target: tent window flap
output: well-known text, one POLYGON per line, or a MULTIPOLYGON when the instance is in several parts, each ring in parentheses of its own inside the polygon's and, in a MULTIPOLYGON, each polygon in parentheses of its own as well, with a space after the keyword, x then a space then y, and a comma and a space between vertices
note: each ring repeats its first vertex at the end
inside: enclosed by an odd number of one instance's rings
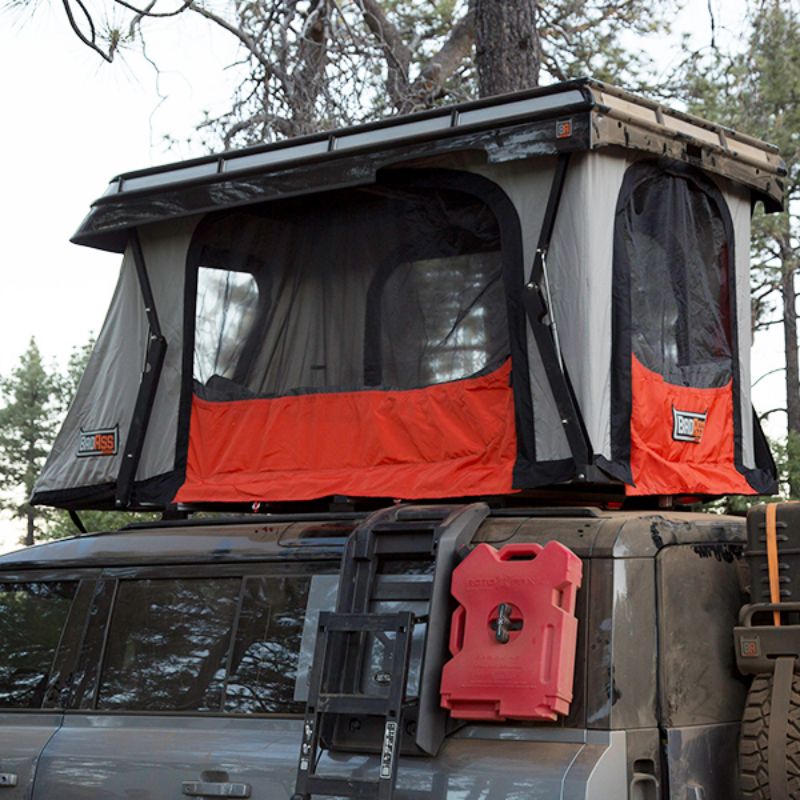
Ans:
POLYGON ((182 502, 310 499, 336 493, 362 496, 427 497, 510 492, 517 453, 509 319, 500 226, 491 208, 475 195, 448 188, 416 187, 409 185, 380 185, 253 207, 210 217, 199 227, 190 250, 189 281, 195 285, 192 401, 186 479, 175 500, 182 502))
POLYGON ((376 388, 411 389, 469 377, 501 365, 509 351, 498 225, 491 211, 478 200, 462 193, 361 190, 322 199, 249 209, 209 221, 198 233, 194 366, 197 393, 209 401, 376 388))
POLYGON ((755 491, 739 468, 738 413, 734 383, 738 380, 733 329, 733 230, 723 196, 702 176, 679 166, 642 161, 630 167, 625 177, 617 206, 614 241, 614 393, 612 427, 617 466, 627 472, 628 494, 642 495, 686 493, 707 494, 737 493, 750 494, 755 491))

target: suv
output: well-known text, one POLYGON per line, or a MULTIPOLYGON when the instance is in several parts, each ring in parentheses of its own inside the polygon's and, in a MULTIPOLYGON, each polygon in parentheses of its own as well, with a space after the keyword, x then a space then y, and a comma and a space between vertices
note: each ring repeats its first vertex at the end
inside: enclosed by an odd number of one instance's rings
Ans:
MULTIPOLYGON (((0 557, 0 780, 6 798, 166 800, 181 797, 246 797, 285 800, 294 796, 319 612, 335 608, 341 558, 349 537, 374 527, 388 512, 405 538, 433 519, 438 533, 466 520, 471 524, 457 560, 478 544, 562 542, 583 560, 583 583, 577 594, 578 639, 571 709, 559 722, 448 722, 438 756, 425 755, 411 740, 424 719, 422 706, 401 720, 403 740, 395 790, 397 797, 617 799, 681 798, 719 800, 737 797, 737 739, 748 685, 736 672, 731 631, 744 598, 739 567, 746 539, 743 519, 673 511, 647 512, 608 511, 590 507, 493 509, 479 502, 458 507, 400 506, 370 516, 351 512, 165 522, 52 542, 0 557)), ((404 581, 431 581, 444 556, 434 544, 429 555, 376 560, 376 594, 370 612, 410 609, 423 624, 414 633, 407 673, 383 654, 365 670, 365 694, 382 695, 382 685, 402 676, 408 705, 422 694, 425 674, 440 675, 443 664, 425 658, 425 624, 433 634, 433 608, 420 610, 419 592, 390 590, 404 581)), ((381 739, 370 742, 364 717, 348 715, 339 738, 324 738, 319 769, 363 787, 377 777, 381 739)), ((440 602, 448 620, 456 605, 448 591, 440 602)), ((388 796, 365 789, 349 796, 388 796)))

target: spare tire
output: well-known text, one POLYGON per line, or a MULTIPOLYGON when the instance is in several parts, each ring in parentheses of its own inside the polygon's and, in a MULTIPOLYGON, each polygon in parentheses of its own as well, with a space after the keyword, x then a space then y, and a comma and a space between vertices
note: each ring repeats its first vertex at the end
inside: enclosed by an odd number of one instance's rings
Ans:
MULTIPOLYGON (((772 687, 772 674, 755 676, 748 693, 742 721, 739 749, 739 768, 742 797, 748 800, 773 800, 769 784, 768 746, 772 687)), ((792 689, 787 730, 786 755, 786 766, 789 796, 793 800, 800 800, 800 675, 794 674, 792 681, 792 689)))

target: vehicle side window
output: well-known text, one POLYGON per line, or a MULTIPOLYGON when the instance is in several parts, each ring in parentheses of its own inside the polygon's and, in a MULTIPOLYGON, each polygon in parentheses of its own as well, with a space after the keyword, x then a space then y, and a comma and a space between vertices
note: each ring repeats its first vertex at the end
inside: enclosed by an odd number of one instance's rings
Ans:
POLYGON ((121 579, 118 584, 101 663, 99 685, 94 703, 90 687, 88 703, 78 702, 79 707, 110 711, 160 711, 303 714, 304 703, 295 700, 299 658, 312 575, 289 574, 282 570, 281 574, 220 577, 121 579))
POLYGON ((246 580, 243 601, 226 691, 225 710, 231 712, 248 712, 263 713, 286 712, 303 713, 304 704, 295 702, 294 698, 298 664, 310 577, 259 577, 246 580))
POLYGON ((55 655, 77 586, 77 581, 61 582, 0 582, 0 708, 41 708, 55 655))
POLYGON ((222 696, 222 679, 233 627, 241 580, 236 578, 196 579, 121 581, 110 625, 97 702, 98 709, 153 710, 219 710, 222 696))

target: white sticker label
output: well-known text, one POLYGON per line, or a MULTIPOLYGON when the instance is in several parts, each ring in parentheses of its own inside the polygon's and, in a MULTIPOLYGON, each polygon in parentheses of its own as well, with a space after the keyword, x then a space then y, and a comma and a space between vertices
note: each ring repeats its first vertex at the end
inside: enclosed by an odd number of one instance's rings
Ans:
POLYGON ((113 456, 117 454, 119 449, 119 426, 111 428, 105 428, 86 431, 81 429, 79 433, 77 457, 81 458, 93 456, 113 456))
POLYGON ((701 442, 707 419, 707 412, 702 413, 696 412, 681 411, 673 407, 672 411, 673 415, 673 440, 698 444, 701 442))
POLYGON ((379 773, 380 779, 391 779, 395 755, 397 728, 397 722, 391 721, 386 721, 385 728, 383 746, 379 773))

